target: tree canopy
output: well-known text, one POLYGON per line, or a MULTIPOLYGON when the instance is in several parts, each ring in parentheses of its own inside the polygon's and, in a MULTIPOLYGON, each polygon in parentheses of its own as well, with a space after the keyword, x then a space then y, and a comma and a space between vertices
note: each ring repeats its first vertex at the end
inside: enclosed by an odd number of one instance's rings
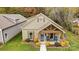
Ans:
POLYGON ((0 13, 3 14, 20 14, 26 17, 29 17, 35 15, 39 13, 42 13, 46 15, 53 20, 62 26, 66 29, 72 31, 72 21, 75 17, 78 18, 79 18, 79 8, 75 7, 49 7, 51 8, 47 7, 1 7, 0 9, 0 13))

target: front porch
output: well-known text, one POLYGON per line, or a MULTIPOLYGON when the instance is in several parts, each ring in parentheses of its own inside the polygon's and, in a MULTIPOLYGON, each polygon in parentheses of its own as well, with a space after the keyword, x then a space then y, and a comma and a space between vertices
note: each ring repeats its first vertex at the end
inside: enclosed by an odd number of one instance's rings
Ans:
POLYGON ((34 43, 37 45, 39 44, 40 47, 41 43, 45 43, 47 47, 56 47, 67 46, 68 45, 68 41, 65 40, 67 39, 65 34, 66 33, 64 33, 57 28, 52 25, 49 25, 49 26, 43 29, 37 33, 36 34, 34 37, 35 37, 34 40, 37 41, 35 39, 39 40, 38 41, 34 43))
POLYGON ((50 45, 51 47, 56 46, 56 47, 63 46, 67 46, 68 42, 67 40, 66 42, 67 37, 66 39, 65 33, 64 33, 52 25, 49 25, 49 26, 39 31, 37 31, 29 33, 28 37, 30 40, 31 42, 31 39, 34 43, 36 47, 37 46, 40 47, 41 43, 42 43, 44 42, 48 48, 50 45))
POLYGON ((60 31, 47 30, 43 31, 41 31, 38 35, 39 41, 43 42, 44 41, 50 41, 57 42, 61 40, 62 39, 64 39, 64 33, 62 37, 61 38, 61 34, 60 31))

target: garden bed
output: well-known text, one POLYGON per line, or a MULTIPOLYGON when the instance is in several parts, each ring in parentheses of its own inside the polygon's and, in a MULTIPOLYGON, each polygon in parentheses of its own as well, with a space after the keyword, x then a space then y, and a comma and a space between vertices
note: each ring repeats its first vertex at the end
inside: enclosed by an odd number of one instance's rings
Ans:
POLYGON ((59 46, 61 47, 52 46, 46 48, 69 48, 70 46, 70 45, 65 47, 59 46))

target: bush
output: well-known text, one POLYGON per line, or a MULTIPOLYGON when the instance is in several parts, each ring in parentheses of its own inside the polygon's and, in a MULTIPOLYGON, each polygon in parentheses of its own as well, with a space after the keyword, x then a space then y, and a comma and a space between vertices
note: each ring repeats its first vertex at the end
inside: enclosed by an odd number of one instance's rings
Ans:
POLYGON ((40 42, 34 43, 36 44, 36 46, 40 47, 40 42))
POLYGON ((54 45, 54 42, 49 42, 51 46, 54 45))
POLYGON ((62 41, 60 43, 62 47, 70 45, 68 44, 70 43, 66 40, 62 41))
POLYGON ((31 40, 29 38, 24 41, 29 42, 31 41, 31 40))
POLYGON ((65 46, 65 42, 63 41, 59 43, 62 45, 60 46, 65 46))
POLYGON ((35 43, 39 42, 38 38, 35 38, 34 41, 35 43))
POLYGON ((69 45, 69 41, 66 40, 65 42, 65 46, 68 46, 69 45))
POLYGON ((61 46, 59 42, 55 42, 54 46, 55 45, 57 47, 61 46))
POLYGON ((45 43, 47 47, 50 46, 50 42, 46 41, 46 43, 45 43))
POLYGON ((0 42, 0 46, 4 44, 0 42))

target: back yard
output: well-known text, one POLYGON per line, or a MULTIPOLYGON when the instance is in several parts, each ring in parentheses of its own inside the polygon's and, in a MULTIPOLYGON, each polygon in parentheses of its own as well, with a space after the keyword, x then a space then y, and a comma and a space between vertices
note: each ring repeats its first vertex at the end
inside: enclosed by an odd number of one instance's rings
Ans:
MULTIPOLYGON (((4 43, 3 47, 0 48, 1 51, 39 51, 39 48, 35 48, 32 46, 31 45, 22 43, 21 38, 22 40, 22 34, 20 33, 17 35, 5 44, 4 43)), ((68 39, 70 43, 70 47, 68 48, 49 48, 46 50, 51 51, 79 51, 79 40, 78 36, 76 36, 69 32, 67 32, 68 39)))

